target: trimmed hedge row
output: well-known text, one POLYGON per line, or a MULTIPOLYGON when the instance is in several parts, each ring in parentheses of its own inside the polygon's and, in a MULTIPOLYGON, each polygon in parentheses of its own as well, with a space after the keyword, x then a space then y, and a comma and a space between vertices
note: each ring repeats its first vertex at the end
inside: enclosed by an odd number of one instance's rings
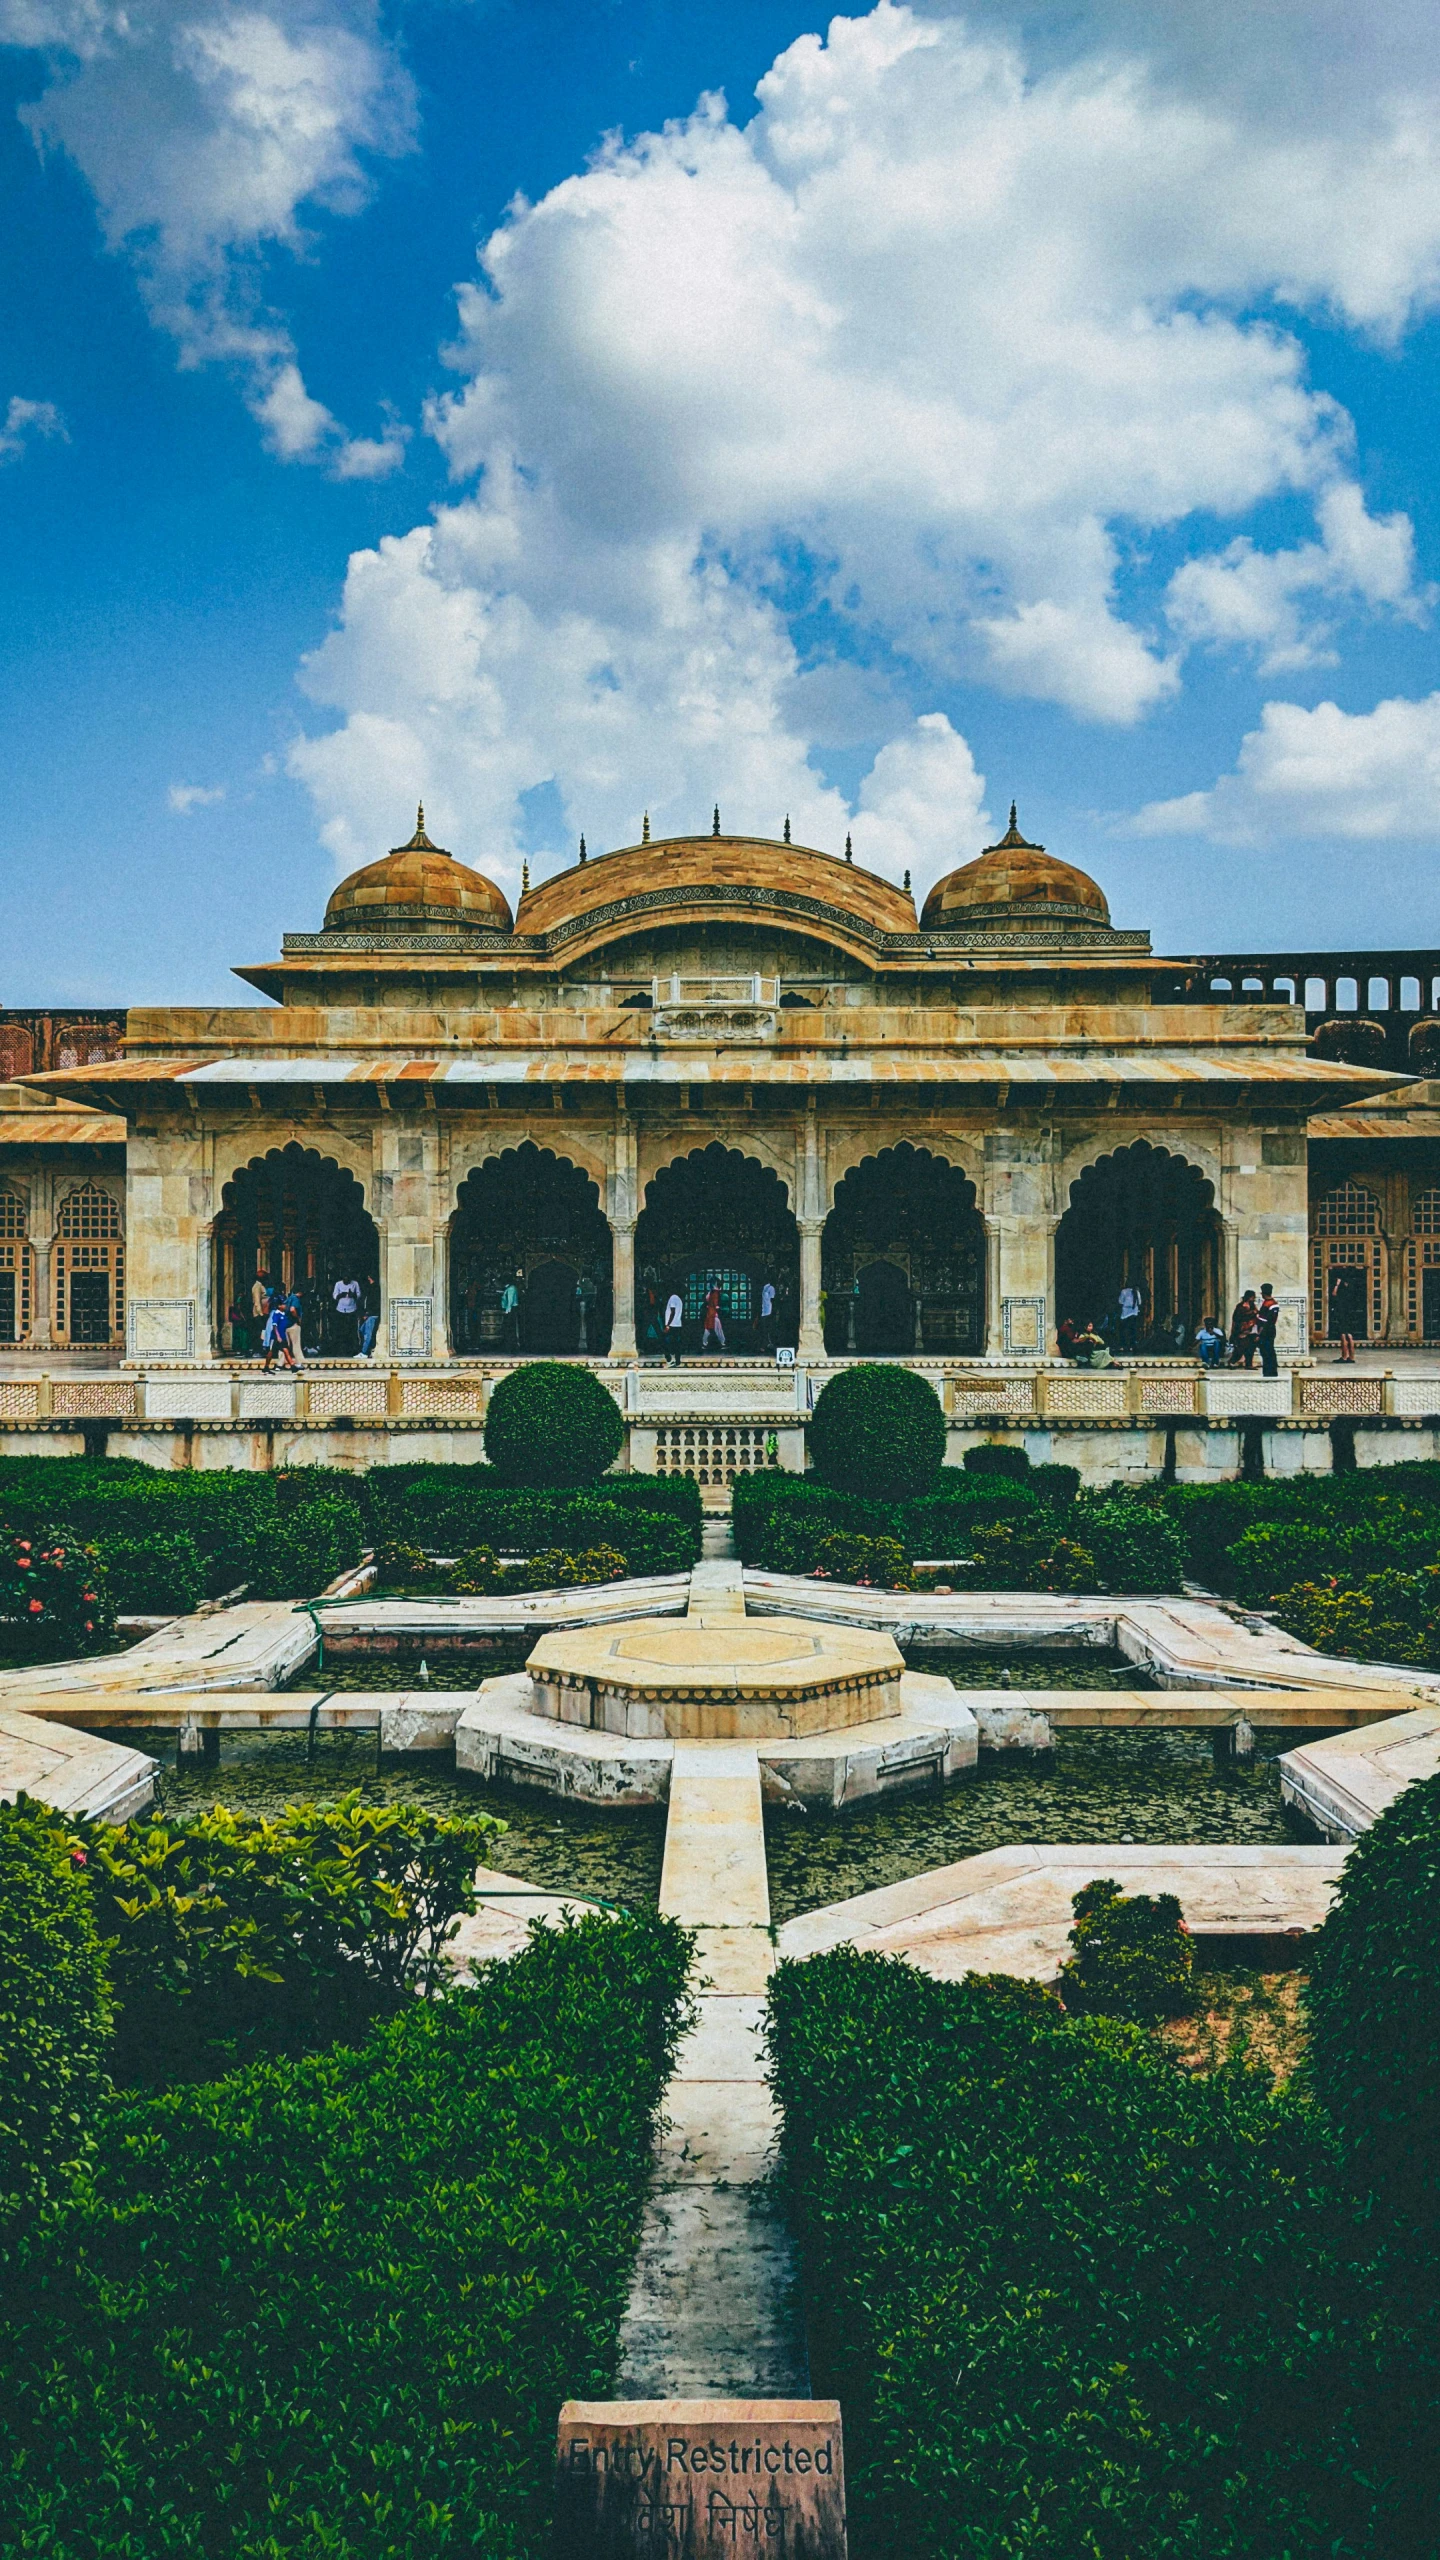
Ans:
MULTIPOLYGON (((1039 1987, 995 1977, 938 1985, 902 1962, 844 1951, 778 1967, 768 2003, 774 2081, 783 2110, 782 2168, 806 2273, 814 2386, 842 2398, 854 2560, 1135 2560, 1393 2560, 1426 2547, 1406 2534, 1425 2506, 1416 2487, 1385 2473, 1433 2440, 1417 2428, 1411 2447, 1380 2430, 1399 2367, 1377 2373, 1384 2304, 1373 2275, 1351 2261, 1357 2222, 1337 2184, 1335 2146, 1319 2113, 1241 2066, 1191 2078, 1140 2029, 1109 2018, 1068 2019, 1039 1987)), ((1424 2388, 1406 2382, 1412 2418, 1423 2408, 1424 2388)))
POLYGON ((49 1809, 23 1798, 0 1806, 0 2260, 38 2214, 61 2203, 90 2150, 94 2117, 104 2083, 111 2018, 110 1988, 85 1873, 83 1847, 57 1824, 49 1809))
POLYGON ((958 1589, 1176 1590, 1185 1571, 1182 1538, 1162 1505, 1127 1492, 1079 1493, 1077 1470, 1061 1466, 1033 1468, 1023 1478, 991 1471, 943 1470, 935 1492, 910 1502, 882 1504, 775 1471, 737 1477, 731 1505, 736 1549, 744 1563, 778 1572, 807 1573, 825 1565, 827 1542, 838 1535, 897 1541, 906 1567, 916 1558, 957 1560, 945 1578, 958 1589))
POLYGON ((413 2004, 357 2047, 244 2069, 202 2086, 108 2103, 89 2189, 59 2226, 33 2236, 5 2305, 0 2495, 7 2549, 53 2560, 419 2560, 515 2560, 544 2551, 556 2409, 566 2395, 607 2396, 649 2170, 651 2137, 684 2015, 690 1940, 672 1921, 648 1913, 539 1932, 513 1964, 485 1968, 472 1988, 413 2004))
POLYGON ((1433 1561, 1440 1550, 1440 1462, 1408 1462, 1403 1465, 1323 1476, 1167 1488, 1155 1495, 1182 1531, 1188 1575, 1206 1585, 1261 1604, 1288 1585, 1335 1574, 1352 1581, 1389 1567, 1417 1567, 1433 1561))

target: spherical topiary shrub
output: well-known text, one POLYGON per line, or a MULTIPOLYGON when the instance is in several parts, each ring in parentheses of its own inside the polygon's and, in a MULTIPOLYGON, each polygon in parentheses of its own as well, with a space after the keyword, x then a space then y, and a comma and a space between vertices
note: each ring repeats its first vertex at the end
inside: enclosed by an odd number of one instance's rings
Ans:
POLYGON ((41 2208, 62 2198, 71 2177, 89 2149, 91 2121, 103 2083, 110 2024, 109 1987, 84 1874, 85 1848, 68 1836, 51 1809, 24 1798, 0 1806, 0 2254, 41 2208))
POLYGON ((1031 1472, 1031 1462, 1027 1451, 1020 1445, 987 1442, 973 1446, 965 1452, 962 1464, 967 1473, 1017 1479, 1028 1478, 1031 1472))
POLYGON ((1347 1854, 1335 1903, 1317 1937, 1306 1990, 1312 2084, 1347 2142, 1357 2179, 1405 2223, 1424 2222, 1432 2249, 1440 2220, 1440 1775, 1410 1784, 1347 1854))
POLYGON ((944 1459, 946 1431, 941 1402, 927 1381, 905 1368, 863 1363, 838 1374, 828 1382, 815 1403, 808 1444, 815 1473, 826 1484, 877 1500, 896 1501, 930 1492, 944 1459))
POLYGON ((574 1487, 593 1483, 606 1472, 624 1445, 625 1425, 615 1400, 588 1368, 561 1362, 532 1361, 506 1375, 493 1390, 485 1418, 485 1454, 505 1484, 535 1487, 574 1487))

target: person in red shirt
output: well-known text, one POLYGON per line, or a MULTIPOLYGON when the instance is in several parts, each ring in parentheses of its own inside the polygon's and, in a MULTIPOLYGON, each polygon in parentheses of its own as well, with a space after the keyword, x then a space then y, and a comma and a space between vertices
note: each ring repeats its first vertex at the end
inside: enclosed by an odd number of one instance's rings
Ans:
POLYGON ((703 1305, 701 1350, 703 1354, 714 1348, 723 1351, 726 1347, 721 1311, 721 1292, 717 1283, 708 1291, 703 1305))

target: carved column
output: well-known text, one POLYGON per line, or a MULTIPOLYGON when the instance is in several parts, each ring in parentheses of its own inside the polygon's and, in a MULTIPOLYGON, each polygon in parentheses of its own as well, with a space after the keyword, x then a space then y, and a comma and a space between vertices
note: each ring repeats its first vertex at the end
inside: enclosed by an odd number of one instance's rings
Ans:
POLYGON ((634 1255, 635 1221, 611 1218, 613 1311, 610 1356, 616 1358, 635 1358, 637 1351, 635 1320, 635 1268, 634 1255))
POLYGON ((800 1318, 798 1332, 798 1354, 801 1359, 822 1357, 825 1349, 820 1313, 821 1277, 821 1242, 824 1220, 816 1218, 805 1218, 798 1221, 800 1244, 800 1318))

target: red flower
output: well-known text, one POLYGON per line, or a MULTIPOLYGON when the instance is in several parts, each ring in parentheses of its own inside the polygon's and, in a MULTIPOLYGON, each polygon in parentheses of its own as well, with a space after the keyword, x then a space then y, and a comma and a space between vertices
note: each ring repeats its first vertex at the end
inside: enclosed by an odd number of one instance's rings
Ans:
POLYGON ((71 1853, 71 1861, 74 1866, 83 1868, 87 1863, 87 1854, 83 1848, 76 1846, 71 1853))
POLYGON ((43 1613, 43 1602, 37 1598, 32 1598, 28 1604, 28 1613, 33 1614, 43 1613))

